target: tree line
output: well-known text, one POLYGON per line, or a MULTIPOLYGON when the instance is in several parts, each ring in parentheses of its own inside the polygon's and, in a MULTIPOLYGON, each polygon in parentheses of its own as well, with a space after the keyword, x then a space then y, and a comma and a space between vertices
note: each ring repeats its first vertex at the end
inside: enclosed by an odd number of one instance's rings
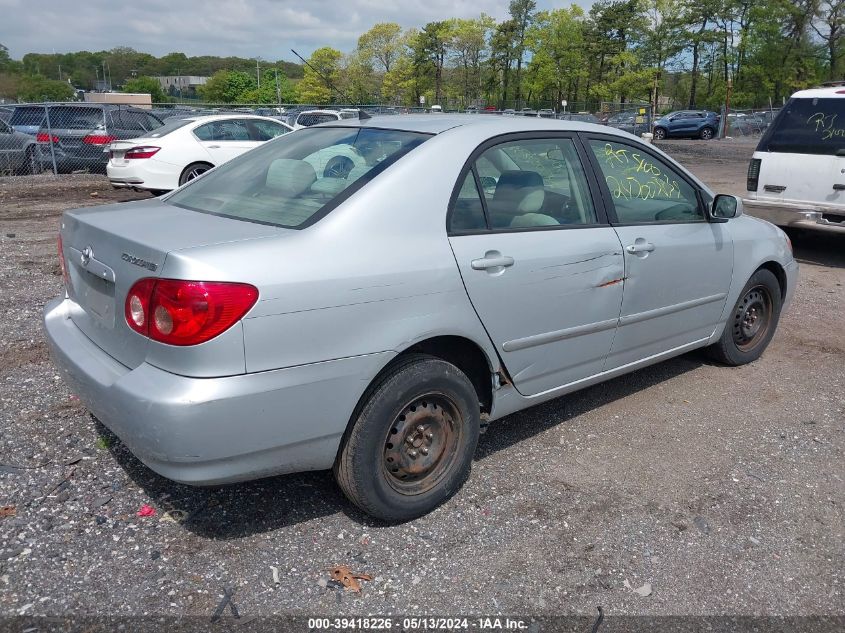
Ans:
POLYGON ((469 19, 452 18, 405 30, 396 23, 378 23, 359 37, 355 50, 346 53, 327 46, 315 50, 304 66, 285 61, 265 62, 242 58, 189 57, 177 52, 160 58, 123 48, 102 53, 28 54, 18 63, 0 54, 0 94, 4 75, 28 76, 42 83, 35 88, 43 91, 48 82, 65 72, 75 86, 85 87, 106 71, 117 86, 148 76, 166 74, 212 75, 200 94, 205 101, 227 103, 387 103, 404 106, 440 104, 448 107, 493 106, 499 108, 558 107, 562 100, 579 109, 596 110, 602 102, 650 102, 659 110, 664 105, 717 109, 730 93, 735 107, 778 105, 795 90, 845 78, 845 0, 597 0, 587 12, 577 5, 539 12, 535 0, 511 0, 507 18, 499 22, 487 15, 469 19))

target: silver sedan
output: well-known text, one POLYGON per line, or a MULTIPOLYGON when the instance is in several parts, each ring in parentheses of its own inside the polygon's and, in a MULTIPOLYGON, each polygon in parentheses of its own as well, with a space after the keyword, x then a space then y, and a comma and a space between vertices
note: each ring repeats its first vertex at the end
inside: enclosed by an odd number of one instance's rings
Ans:
POLYGON ((713 194, 702 182, 659 150, 626 133, 593 124, 537 118, 421 115, 332 122, 280 137, 213 170, 163 198, 64 212, 59 247, 67 293, 46 307, 45 325, 54 361, 79 397, 146 465, 166 477, 189 484, 210 485, 290 472, 333 468, 340 487, 362 510, 386 520, 405 520, 426 513, 455 493, 468 474, 480 431, 492 421, 533 405, 701 347, 725 365, 741 365, 761 357, 795 288, 798 268, 786 235, 771 224, 744 215, 737 197, 713 194))

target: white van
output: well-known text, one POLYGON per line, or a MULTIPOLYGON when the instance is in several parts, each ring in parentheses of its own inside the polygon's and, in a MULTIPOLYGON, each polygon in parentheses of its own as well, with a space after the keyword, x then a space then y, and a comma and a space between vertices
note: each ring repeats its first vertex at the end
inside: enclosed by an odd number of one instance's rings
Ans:
POLYGON ((744 207, 749 213, 783 227, 792 227, 845 233, 845 83, 838 85, 800 91, 794 94, 778 114, 761 139, 750 163, 747 178, 748 198, 744 200, 744 207))

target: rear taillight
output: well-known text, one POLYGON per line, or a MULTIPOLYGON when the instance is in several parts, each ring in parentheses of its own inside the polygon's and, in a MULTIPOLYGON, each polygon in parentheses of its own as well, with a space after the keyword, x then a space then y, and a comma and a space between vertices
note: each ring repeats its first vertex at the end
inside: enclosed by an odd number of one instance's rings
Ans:
POLYGON ((150 158, 157 153, 160 149, 159 147, 151 146, 140 146, 138 147, 134 147, 126 151, 124 155, 124 159, 146 159, 150 158))
POLYGON ((756 192, 758 188, 758 184, 761 165, 761 159, 752 159, 749 165, 747 176, 747 190, 750 191, 756 192))
POLYGON ((58 143, 59 139, 57 136, 42 132, 38 132, 36 136, 36 141, 40 143, 50 143, 51 141, 54 143, 58 143))
POLYGON ((171 345, 184 346, 200 344, 213 338, 225 331, 242 318, 258 299, 258 290, 252 285, 227 282, 209 282, 145 278, 135 283, 128 293, 125 304, 125 319, 130 328, 154 340, 171 345))
POLYGON ((82 141, 84 144, 95 145, 106 145, 117 139, 115 136, 100 134, 90 134, 83 137, 82 141))

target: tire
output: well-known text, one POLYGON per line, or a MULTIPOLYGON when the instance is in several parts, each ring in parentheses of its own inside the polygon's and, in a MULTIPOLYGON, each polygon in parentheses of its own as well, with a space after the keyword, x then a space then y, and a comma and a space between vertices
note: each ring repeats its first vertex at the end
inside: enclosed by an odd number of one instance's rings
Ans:
POLYGON ((703 140, 710 140, 714 137, 715 133, 713 129, 709 127, 704 127, 699 133, 699 137, 703 140))
POLYGON ((739 366, 755 361, 762 355, 776 331, 782 306, 781 289, 777 279, 771 271, 759 268, 752 276, 743 289, 729 317, 719 341, 706 349, 709 356, 716 361, 729 366, 739 366))
POLYGON ((346 179, 351 171, 354 167, 353 161, 349 158, 345 156, 333 156, 327 163, 324 169, 323 177, 331 177, 343 179, 346 179))
POLYGON ((35 175, 42 172, 39 158, 36 151, 35 146, 31 145, 25 149, 25 153, 24 160, 18 168, 17 173, 20 175, 35 175))
POLYGON ((655 127, 653 134, 655 140, 664 140, 667 136, 667 132, 665 128, 659 127, 655 127))
POLYGON ((180 186, 195 178, 213 168, 212 164, 201 162, 196 162, 188 165, 183 171, 180 176, 179 181, 180 186))
POLYGON ((166 194, 169 193, 169 190, 148 190, 151 195, 155 197, 158 197, 166 194))
POLYGON ((402 359, 376 380, 365 395, 342 444, 334 466, 335 479, 349 500, 371 516, 390 522, 406 521, 428 513, 452 496, 467 478, 479 436, 480 412, 477 393, 467 376, 452 364, 429 355, 415 354, 402 359))

